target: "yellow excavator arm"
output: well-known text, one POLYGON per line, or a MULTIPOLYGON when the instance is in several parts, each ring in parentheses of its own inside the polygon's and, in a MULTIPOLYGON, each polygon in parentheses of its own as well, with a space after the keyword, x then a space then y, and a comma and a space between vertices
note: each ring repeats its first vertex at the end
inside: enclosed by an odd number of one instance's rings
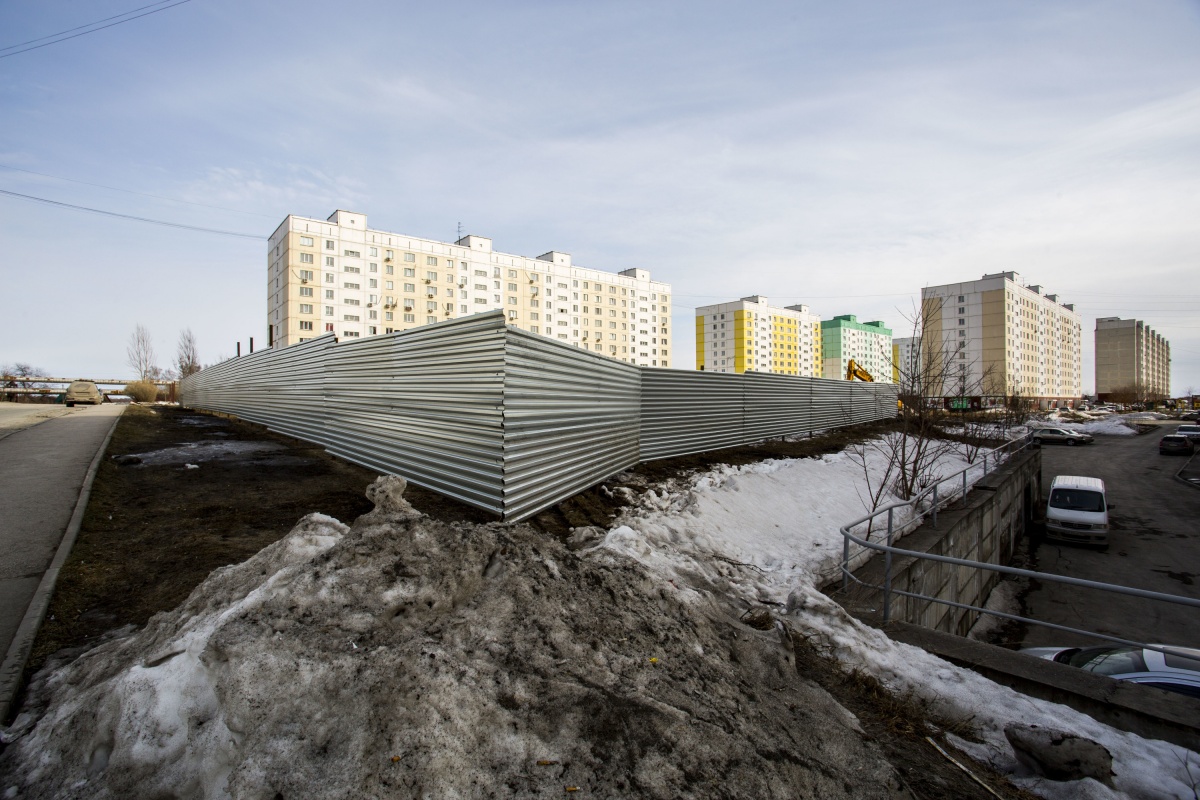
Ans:
POLYGON ((874 378, 853 359, 850 359, 847 365, 845 380, 851 381, 856 378, 861 381, 866 382, 874 382, 874 378))

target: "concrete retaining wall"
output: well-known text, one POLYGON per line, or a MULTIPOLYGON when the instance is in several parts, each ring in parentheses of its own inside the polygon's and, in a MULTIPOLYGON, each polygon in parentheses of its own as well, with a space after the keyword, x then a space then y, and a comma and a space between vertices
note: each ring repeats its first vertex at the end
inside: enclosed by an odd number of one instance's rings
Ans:
MULTIPOLYGON (((1033 511, 1040 499, 1041 453, 1034 448, 1018 454, 1003 467, 976 483, 964 506, 961 502, 939 512, 936 528, 930 520, 897 544, 905 549, 996 564, 1007 564, 1032 520, 1033 511)), ((979 618, 979 612, 897 594, 896 589, 968 605, 982 606, 1001 575, 983 570, 913 558, 893 558, 891 569, 892 598, 889 618, 958 635, 965 635, 979 618)), ((855 573, 864 584, 883 586, 885 563, 881 554, 855 573)), ((875 592, 870 604, 876 613, 881 613, 882 592, 875 592)), ((846 604, 861 613, 866 610, 860 597, 846 604)))

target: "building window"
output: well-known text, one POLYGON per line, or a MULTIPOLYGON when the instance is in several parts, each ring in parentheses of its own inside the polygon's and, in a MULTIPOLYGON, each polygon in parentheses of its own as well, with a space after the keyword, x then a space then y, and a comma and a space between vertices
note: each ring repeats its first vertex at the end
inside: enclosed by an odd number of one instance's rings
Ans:
POLYGON ((348 250, 344 250, 344 256, 349 257, 357 258, 361 257, 360 251, 348 250))
POLYGON ((299 329, 303 331, 313 331, 313 323, 310 321, 300 321, 299 325, 299 329))
POLYGON ((360 274, 362 273, 359 267, 351 266, 344 266, 343 271, 347 273, 360 274))
POLYGON ((403 261, 408 262, 415 262, 415 255, 412 253, 405 253, 403 261))
POLYGON ((369 255, 372 256, 378 256, 378 248, 376 247, 370 247, 369 250, 369 255))
POLYGON ((403 316, 403 321, 407 323, 411 323, 415 322, 415 315, 410 313, 404 313, 403 316))
MULTIPOLYGON (((334 307, 330 306, 326 306, 324 310, 326 316, 332 316, 334 313, 334 307)), ((332 328, 329 329, 332 330, 332 328)))
POLYGON ((335 244, 333 240, 325 240, 325 250, 335 250, 335 244))
POLYGON ((313 297, 314 293, 312 287, 300 287, 300 297, 313 297))
POLYGON ((393 321, 394 317, 393 312, 389 311, 385 311, 385 321, 393 321))
POLYGON ((426 256, 426 264, 430 266, 436 266, 438 262, 436 257, 432 256, 426 256))
POLYGON ((393 266, 389 264, 390 265, 386 265, 386 274, 390 275, 394 275, 394 268, 393 266))
POLYGON ((334 300, 334 290, 330 289, 326 289, 324 295, 325 299, 330 300, 334 300))
POLYGON ((343 286, 346 289, 350 289, 357 290, 361 288, 360 284, 351 282, 344 282, 343 286))
POLYGON ((331 256, 327 256, 324 263, 326 267, 334 267, 334 258, 331 256))
POLYGON ((360 336, 359 332, 353 331, 343 331, 343 336, 349 338, 356 338, 360 336))
POLYGON ((326 323, 325 326, 325 331, 328 332, 333 332, 334 328, 333 323, 326 323))
POLYGON ((305 236, 300 236, 300 244, 303 246, 313 246, 314 243, 313 238, 305 236))
POLYGON ((305 313, 309 314, 313 313, 313 304, 300 304, 300 313, 304 314, 305 313))
POLYGON ((369 326, 368 331, 369 335, 376 335, 377 333, 377 327, 375 326, 369 326))
POLYGON ((357 315, 353 315, 347 314, 343 316, 344 321, 352 321, 356 322, 360 321, 360 317, 357 315))
POLYGON ((436 316, 427 316, 426 320, 426 324, 434 324, 438 321, 437 320, 436 316))
POLYGON ((965 301, 965 297, 960 295, 957 299, 957 302, 961 303, 965 301))
POLYGON ((356 306, 361 305, 360 301, 357 299, 351 298, 347 298, 343 301, 348 305, 356 306))
POLYGON ((437 273, 432 271, 427 271, 426 276, 426 281, 433 281, 437 280, 437 273))
POLYGON ((300 253, 300 262, 309 264, 314 263, 314 258, 313 254, 309 253, 300 253))
POLYGON ((312 270, 300 270, 300 277, 302 281, 310 281, 314 279, 314 275, 312 270))

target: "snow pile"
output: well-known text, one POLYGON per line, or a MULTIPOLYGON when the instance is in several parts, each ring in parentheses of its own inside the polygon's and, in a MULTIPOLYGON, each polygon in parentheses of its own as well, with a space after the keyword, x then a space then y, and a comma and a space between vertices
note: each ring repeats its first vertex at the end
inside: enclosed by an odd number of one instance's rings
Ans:
POLYGON ((0 756, 0 795, 6 798, 232 797, 542 797, 578 790, 581 796, 690 797, 906 797, 893 766, 862 736, 855 718, 797 672, 778 633, 733 624, 723 605, 603 547, 585 550, 590 530, 581 531, 574 551, 522 525, 446 525, 420 517, 400 498, 401 479, 380 479, 369 493, 378 508, 348 527, 328 517, 309 515, 283 539, 242 564, 215 571, 178 610, 156 616, 139 633, 100 646, 58 671, 43 673, 31 696, 41 718, 0 756))
MULTIPOLYGON (((728 590, 749 602, 783 603, 788 610, 788 622, 808 640, 828 648, 846 667, 865 670, 898 693, 912 692, 942 718, 964 721, 984 741, 980 744, 961 741, 955 743, 976 758, 1012 775, 1015 783, 1050 798, 1193 798, 1191 787, 1200 775, 1200 757, 1176 746, 1115 730, 1067 707, 1030 698, 913 647, 897 642, 854 619, 816 588, 821 576, 834 575, 841 556, 840 526, 861 515, 862 470, 844 453, 819 459, 782 460, 736 468, 724 467, 694 478, 690 486, 665 496, 649 491, 642 503, 622 516, 622 525, 609 532, 602 546, 630 556, 675 582, 728 590), (1025 775, 1004 734, 1004 726, 1015 723, 1062 729, 1098 741, 1113 755, 1115 791, 1093 780, 1057 782, 1025 775)), ((958 457, 948 454, 939 471, 947 475, 960 467, 958 457)), ((869 468, 879 473, 881 462, 868 460, 869 468)))
POLYGON ((1085 422, 1072 422, 1060 421, 1057 415, 1051 415, 1047 417, 1050 426, 1096 435, 1114 435, 1119 436, 1136 435, 1137 429, 1130 424, 1136 415, 1111 415, 1103 418, 1085 422))

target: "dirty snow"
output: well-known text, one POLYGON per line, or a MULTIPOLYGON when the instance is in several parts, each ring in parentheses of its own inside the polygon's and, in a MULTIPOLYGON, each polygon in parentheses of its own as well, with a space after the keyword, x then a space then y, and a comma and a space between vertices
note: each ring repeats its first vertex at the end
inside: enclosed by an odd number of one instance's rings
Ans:
MULTIPOLYGON (((785 460, 739 467, 723 467, 695 477, 689 486, 667 494, 648 492, 637 508, 628 511, 601 545, 633 557, 652 570, 682 583, 718 585, 724 581, 747 602, 786 603, 790 620, 803 634, 820 637, 846 667, 864 669, 898 692, 914 692, 945 718, 969 720, 984 744, 958 743, 963 750, 1013 776, 1014 782, 1048 798, 1194 798, 1192 786, 1200 779, 1200 756, 1173 745, 1113 729, 1067 707, 1029 698, 913 647, 893 641, 883 634, 856 621, 817 589, 823 579, 836 574, 842 543, 839 526, 862 515, 862 473, 845 452, 820 459, 785 460), (1114 790, 1092 780, 1063 783, 1024 776, 1002 731, 1011 722, 1065 729, 1108 747, 1114 759, 1114 790)), ((940 472, 947 474, 959 469, 959 457, 950 454, 940 472)), ((878 473, 880 462, 870 464, 878 473)))
MULTIPOLYGON (((31 694, 34 713, 0 759, 0 791, 12 797, 441 796, 560 796, 572 786, 598 796, 766 796, 781 785, 797 796, 901 797, 892 767, 858 735, 854 718, 796 672, 774 630, 760 634, 730 623, 729 605, 775 604, 792 628, 851 668, 866 670, 897 692, 912 692, 945 719, 963 721, 983 742, 956 741, 959 747, 1045 798, 1189 798, 1200 755, 1115 730, 1063 706, 1025 697, 858 623, 816 588, 820 577, 834 575, 842 547, 838 526, 864 513, 863 469, 844 454, 719 468, 642 496, 611 530, 578 529, 567 547, 519 525, 446 525, 421 518, 376 488, 377 510, 348 527, 318 514, 306 517, 289 536, 240 565, 219 569, 176 611, 155 616, 139 633, 101 646, 63 668, 42 673, 31 694), (1008 723, 1038 724, 1094 739, 1113 754, 1114 789, 1092 781, 1058 782, 1024 776, 1002 731, 1008 723)), ((950 454, 940 468, 949 474, 962 462, 950 454)))
POLYGON ((276 453, 284 449, 282 445, 273 442, 235 441, 210 441, 189 443, 173 447, 132 455, 140 460, 142 465, 157 466, 195 464, 227 458, 231 456, 258 456, 276 453))
POLYGON ((349 528, 330 518, 310 514, 286 537, 244 563, 215 571, 178 610, 156 616, 134 635, 99 646, 62 669, 42 673, 30 696, 36 713, 0 758, 0 795, 13 798, 236 797, 559 797, 577 788, 582 796, 762 798, 787 790, 796 797, 897 798, 908 796, 894 768, 862 735, 856 719, 816 685, 798 676, 780 632, 741 627, 719 599, 681 601, 681 588, 604 547, 584 555, 523 525, 449 525, 422 518, 377 483, 369 494, 378 507, 349 528))

